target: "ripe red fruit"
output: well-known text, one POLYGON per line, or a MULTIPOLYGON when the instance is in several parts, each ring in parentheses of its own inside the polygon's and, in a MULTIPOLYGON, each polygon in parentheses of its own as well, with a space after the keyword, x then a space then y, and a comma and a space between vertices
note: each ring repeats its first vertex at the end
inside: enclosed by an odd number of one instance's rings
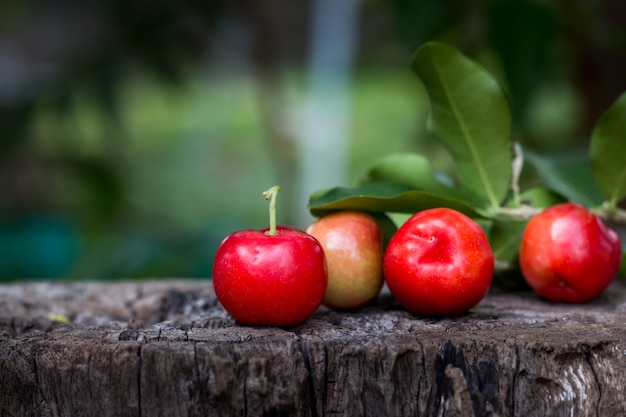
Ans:
POLYGON ((416 213, 400 227, 389 243, 384 255, 384 276, 391 293, 409 311, 416 314, 431 316, 445 316, 462 314, 482 300, 489 290, 493 278, 494 266, 494 256, 484 231, 476 222, 460 212, 446 208, 435 208, 416 213))
POLYGON ((324 249, 328 268, 328 287, 322 304, 335 309, 353 309, 361 307, 376 298, 383 286, 382 263, 383 256, 382 241, 382 231, 374 217, 366 213, 353 211, 341 211, 323 217, 313 222, 306 231, 317 239, 324 249))
POLYGON ((520 267, 527 282, 537 294, 549 300, 563 302, 580 303, 588 301, 600 295, 609 285, 617 274, 621 259, 621 243, 618 235, 584 207, 571 203, 563 203, 548 208, 530 220, 523 234, 520 251, 520 267))
POLYGON ((244 230, 233 233, 224 239, 216 252, 213 269, 213 283, 216 295, 223 307, 241 324, 251 325, 293 326, 302 323, 314 313, 321 304, 327 285, 327 275, 325 258, 322 246, 315 238, 298 229, 285 226, 275 226, 274 201, 277 187, 273 194, 270 206, 270 228, 262 230, 244 230))

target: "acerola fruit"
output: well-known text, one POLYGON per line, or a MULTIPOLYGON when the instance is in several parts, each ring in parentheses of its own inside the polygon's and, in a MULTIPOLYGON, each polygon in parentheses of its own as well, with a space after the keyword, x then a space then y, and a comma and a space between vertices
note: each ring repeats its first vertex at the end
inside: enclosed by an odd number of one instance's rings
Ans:
POLYGON ((277 226, 276 235, 266 235, 267 230, 241 230, 230 235, 220 244, 215 257, 213 272, 213 283, 217 298, 226 310, 241 324, 254 325, 292 326, 303 322, 311 316, 321 304, 326 290, 327 276, 323 249, 317 240, 300 230, 284 226, 277 226))
POLYGON ((622 252, 620 238, 616 232, 607 226, 597 217, 584 207, 573 203, 561 203, 548 208, 532 218, 529 222, 522 237, 519 260, 522 273, 526 281, 537 294, 551 301, 578 303, 586 302, 600 295, 610 284, 618 273, 622 252))
POLYGON ((378 295, 383 285, 382 263, 383 262, 382 235, 381 229, 374 217, 363 212, 349 211, 342 211, 327 215, 313 222, 306 231, 318 240, 324 249, 328 268, 328 286, 324 297, 323 304, 333 309, 353 309, 361 307, 375 299, 378 295))
POLYGON ((270 200, 270 228, 262 230, 244 230, 232 233, 222 241, 215 255, 213 270, 213 284, 217 298, 227 312, 242 324, 253 325, 292 326, 305 322, 320 306, 327 288, 327 272, 324 251, 319 242, 313 237, 300 230, 291 227, 276 225, 275 200, 279 187, 274 187, 264 193, 265 198, 270 200))
POLYGON ((482 228, 473 220, 460 212, 446 208, 435 208, 416 213, 400 227, 389 243, 384 255, 384 276, 391 293, 406 309, 415 314, 430 316, 450 316, 464 313, 481 301, 487 293, 493 280, 494 266, 494 256, 486 235, 482 228))

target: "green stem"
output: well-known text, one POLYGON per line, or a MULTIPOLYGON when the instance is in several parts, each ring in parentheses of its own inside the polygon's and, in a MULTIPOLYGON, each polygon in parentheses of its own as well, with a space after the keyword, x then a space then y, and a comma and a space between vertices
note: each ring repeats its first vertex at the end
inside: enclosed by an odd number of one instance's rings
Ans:
POLYGON ((267 236, 272 236, 276 235, 276 209, 275 205, 276 201, 276 196, 280 190, 280 186, 275 186, 262 193, 266 200, 270 200, 269 206, 270 226, 269 230, 266 233, 267 236))
POLYGON ((592 213, 603 220, 615 223, 626 224, 626 211, 617 207, 611 207, 611 203, 606 203, 606 204, 596 209, 591 209, 592 213))
MULTIPOLYGON (((501 207, 497 213, 502 216, 510 218, 512 220, 529 220, 536 215, 543 211, 546 208, 537 208, 525 205, 522 205, 518 207, 501 207)), ((589 210, 596 216, 603 220, 626 225, 626 211, 618 208, 614 209, 609 209, 608 204, 589 210)))
POLYGON ((522 148, 518 142, 513 143, 514 157, 512 163, 512 182, 511 186, 513 193, 513 203, 515 207, 520 207, 521 203, 519 181, 524 162, 524 158, 522 148))
POLYGON ((513 220, 529 220, 536 215, 540 213, 543 209, 539 208, 535 208, 527 205, 521 205, 518 207, 502 207, 498 210, 498 214, 503 216, 508 217, 513 220))

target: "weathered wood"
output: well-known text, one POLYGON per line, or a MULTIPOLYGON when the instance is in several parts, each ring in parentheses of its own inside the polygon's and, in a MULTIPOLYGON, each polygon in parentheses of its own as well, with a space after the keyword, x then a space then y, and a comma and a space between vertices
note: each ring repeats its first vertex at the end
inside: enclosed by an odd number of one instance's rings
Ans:
POLYGON ((382 295, 376 304, 356 312, 335 312, 322 309, 303 325, 287 329, 238 326, 218 305, 209 281, 171 281, 138 283, 13 284, 0 286, 0 416, 9 416, 319 416, 626 416, 626 285, 617 282, 602 297, 586 305, 547 304, 530 293, 514 293, 495 290, 468 314, 454 319, 419 318, 407 313, 388 295, 382 295))

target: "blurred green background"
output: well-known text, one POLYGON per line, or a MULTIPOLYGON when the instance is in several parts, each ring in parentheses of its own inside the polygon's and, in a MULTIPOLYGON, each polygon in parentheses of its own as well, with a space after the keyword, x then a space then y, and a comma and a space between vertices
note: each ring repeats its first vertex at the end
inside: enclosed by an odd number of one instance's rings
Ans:
POLYGON ((0 280, 31 279, 120 279, 154 277, 210 277, 214 251, 223 237, 237 229, 265 227, 268 207, 260 192, 278 183, 282 188, 278 203, 279 222, 304 228, 308 223, 307 196, 320 188, 355 184, 365 169, 385 154, 407 151, 428 153, 436 167, 445 171, 450 166, 448 156, 424 133, 428 107, 418 79, 409 70, 411 55, 426 40, 448 42, 489 69, 507 89, 515 120, 514 139, 537 151, 563 152, 585 147, 595 120, 626 88, 626 3, 622 0, 443 0, 310 0, 306 1, 182 0, 4 0, 0 5, 0 280))

